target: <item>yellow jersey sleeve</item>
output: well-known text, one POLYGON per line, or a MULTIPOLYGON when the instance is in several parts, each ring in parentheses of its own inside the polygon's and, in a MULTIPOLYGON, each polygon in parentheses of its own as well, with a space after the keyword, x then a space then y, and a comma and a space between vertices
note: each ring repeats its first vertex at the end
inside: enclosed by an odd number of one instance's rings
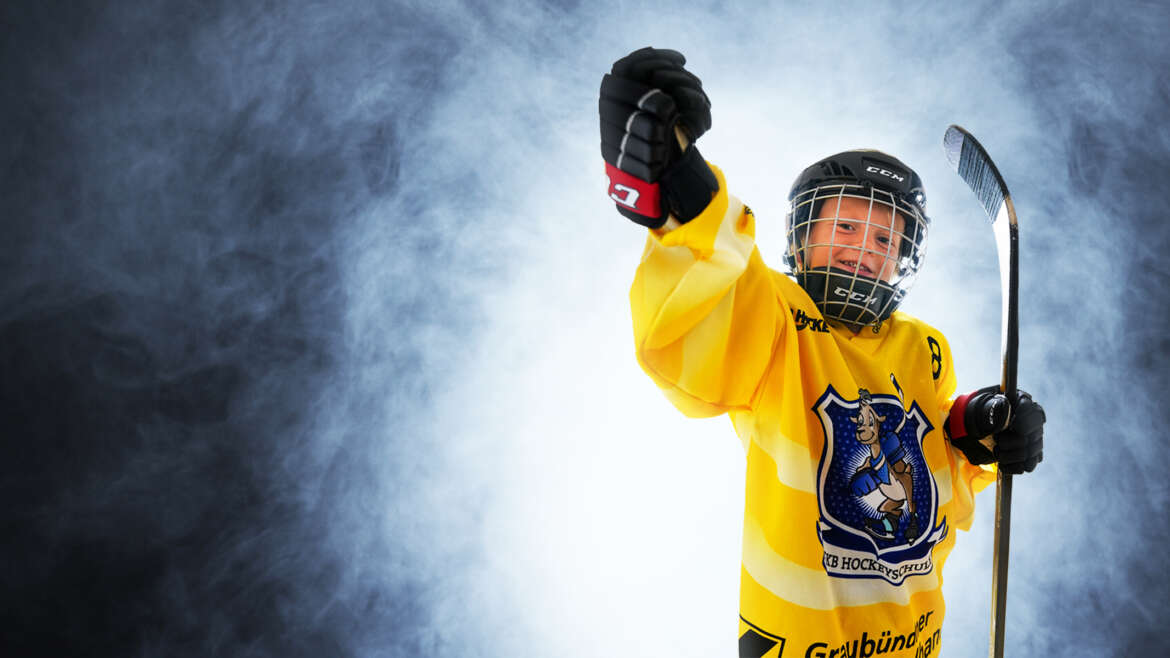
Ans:
POLYGON ((630 294, 637 357, 640 365, 679 410, 691 417, 704 417, 753 407, 776 345, 784 330, 784 303, 776 293, 771 272, 763 262, 756 247, 754 216, 743 203, 728 194, 723 172, 712 166, 720 188, 708 207, 695 219, 669 232, 651 231, 630 294))

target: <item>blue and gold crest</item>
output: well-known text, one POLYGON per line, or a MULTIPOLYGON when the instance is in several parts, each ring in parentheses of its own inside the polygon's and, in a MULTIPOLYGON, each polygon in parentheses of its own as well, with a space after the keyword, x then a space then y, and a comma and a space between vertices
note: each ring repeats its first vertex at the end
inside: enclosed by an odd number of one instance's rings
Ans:
POLYGON ((813 408, 822 424, 826 444, 818 468, 819 535, 824 551, 824 568, 832 576, 860 578, 880 578, 897 585, 909 576, 929 573, 933 568, 931 548, 947 534, 946 520, 937 520, 938 497, 937 486, 922 454, 922 439, 933 427, 915 400, 907 407, 896 380, 891 374, 891 381, 898 395, 879 395, 860 388, 855 399, 847 399, 829 386, 813 408))

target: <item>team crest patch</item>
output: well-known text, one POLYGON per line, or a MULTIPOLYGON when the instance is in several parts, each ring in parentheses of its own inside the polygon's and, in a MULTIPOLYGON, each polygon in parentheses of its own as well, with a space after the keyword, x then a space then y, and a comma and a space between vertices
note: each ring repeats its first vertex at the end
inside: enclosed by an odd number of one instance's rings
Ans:
POLYGON ((896 380, 890 376, 898 396, 873 394, 862 388, 855 399, 847 399, 829 386, 813 408, 822 424, 826 446, 818 467, 819 537, 824 549, 824 569, 831 575, 840 577, 879 578, 896 585, 909 576, 931 573, 933 567, 931 550, 947 533, 946 519, 937 520, 938 490, 922 453, 922 439, 933 427, 915 400, 907 408, 896 380))

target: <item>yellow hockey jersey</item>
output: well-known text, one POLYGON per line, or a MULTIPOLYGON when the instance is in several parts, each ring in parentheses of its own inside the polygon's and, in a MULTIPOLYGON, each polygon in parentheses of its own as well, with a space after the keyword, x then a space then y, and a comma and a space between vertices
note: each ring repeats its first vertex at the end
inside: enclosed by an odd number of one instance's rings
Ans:
POLYGON ((876 332, 867 327, 857 334, 825 321, 808 295, 792 279, 765 266, 755 244, 753 213, 728 193, 722 172, 713 166, 720 188, 701 215, 677 229, 652 231, 630 293, 638 362, 677 408, 692 418, 728 414, 744 446, 747 461, 740 604, 740 655, 762 657, 937 656, 944 610, 941 571, 959 530, 971 527, 975 493, 994 480, 994 470, 972 465, 944 439, 942 428, 956 384, 948 342, 940 332, 911 316, 896 311, 876 332))

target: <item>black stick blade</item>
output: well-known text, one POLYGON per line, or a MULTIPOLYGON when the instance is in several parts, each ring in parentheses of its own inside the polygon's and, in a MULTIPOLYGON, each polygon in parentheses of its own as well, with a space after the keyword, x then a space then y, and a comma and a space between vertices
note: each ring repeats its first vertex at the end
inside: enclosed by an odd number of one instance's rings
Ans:
POLYGON ((970 133, 956 125, 950 125, 944 136, 944 150, 947 160, 959 176, 965 181, 975 194, 987 212, 990 221, 995 222, 1005 198, 1010 198, 1005 182, 986 151, 970 133))

